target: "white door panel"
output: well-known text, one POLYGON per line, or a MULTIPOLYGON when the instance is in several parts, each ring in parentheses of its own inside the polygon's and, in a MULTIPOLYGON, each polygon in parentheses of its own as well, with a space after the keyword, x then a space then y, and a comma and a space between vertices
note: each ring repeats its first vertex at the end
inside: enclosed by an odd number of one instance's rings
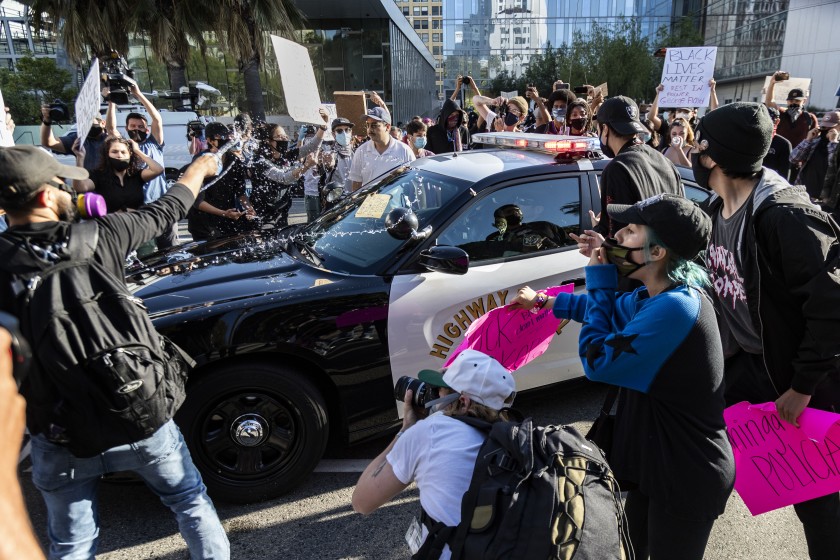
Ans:
MULTIPOLYGON (((388 335, 392 372, 395 380, 404 375, 416 376, 420 369, 440 369, 447 357, 460 343, 469 324, 487 311, 510 302, 519 288, 525 285, 538 289, 561 284, 583 277, 583 268, 589 260, 573 249, 502 263, 472 265, 466 275, 460 276, 435 272, 397 276, 393 280, 390 296, 388 335)), ((517 391, 521 391, 577 377, 583 374, 578 351, 579 324, 570 323, 556 336, 546 353, 516 372, 517 391)), ((582 287, 575 292, 583 293, 582 287)))

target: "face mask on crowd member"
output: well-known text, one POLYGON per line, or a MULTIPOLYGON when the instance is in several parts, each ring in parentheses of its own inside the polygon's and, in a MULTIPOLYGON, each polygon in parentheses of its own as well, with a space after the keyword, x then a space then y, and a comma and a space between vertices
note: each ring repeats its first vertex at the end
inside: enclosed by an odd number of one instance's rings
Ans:
POLYGON ((338 146, 343 148, 349 146, 352 141, 352 123, 347 119, 341 118, 333 119, 333 122, 331 126, 334 137, 338 146))
POLYGON ((107 153, 106 151, 108 165, 115 171, 124 171, 130 167, 131 163, 131 148, 128 146, 126 141, 121 139, 114 139, 107 144, 107 153))
POLYGON ((581 135, 585 133, 589 123, 587 107, 585 101, 574 101, 567 109, 567 120, 572 135, 581 135))
POLYGON ((126 118, 126 128, 129 138, 138 143, 143 143, 148 137, 149 129, 145 117, 138 113, 130 113, 126 118))
POLYGON ((95 118, 87 136, 88 139, 97 139, 103 134, 104 128, 104 121, 100 118, 95 118))

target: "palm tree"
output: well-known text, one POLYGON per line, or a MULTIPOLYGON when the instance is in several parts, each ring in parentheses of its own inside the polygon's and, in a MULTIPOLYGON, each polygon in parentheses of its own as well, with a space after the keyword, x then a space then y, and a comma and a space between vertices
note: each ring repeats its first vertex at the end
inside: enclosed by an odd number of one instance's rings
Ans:
POLYGON ((97 54, 108 52, 112 49, 124 52, 128 49, 128 35, 123 32, 127 11, 125 2, 116 0, 107 2, 102 2, 95 0, 32 0, 30 4, 32 20, 38 30, 48 25, 57 25, 62 42, 69 58, 76 64, 88 62, 91 53, 97 54), (44 20, 44 13, 50 20, 44 20))
POLYGON ((220 0, 208 3, 214 7, 213 19, 215 23, 213 27, 226 48, 237 59, 239 72, 243 75, 247 105, 252 117, 264 120, 265 115, 259 71, 268 33, 273 32, 287 37, 291 36, 296 28, 302 27, 304 18, 292 0, 220 0))

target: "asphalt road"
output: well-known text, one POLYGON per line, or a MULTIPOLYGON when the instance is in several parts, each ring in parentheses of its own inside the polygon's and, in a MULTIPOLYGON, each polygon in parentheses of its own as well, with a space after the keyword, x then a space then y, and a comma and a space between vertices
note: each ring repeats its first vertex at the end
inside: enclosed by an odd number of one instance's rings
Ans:
MULTIPOLYGON (((216 503, 230 539, 233 559, 400 559, 409 557, 404 535, 412 518, 419 510, 417 489, 413 486, 391 503, 368 517, 355 514, 350 507, 350 498, 360 469, 388 444, 387 438, 346 450, 332 450, 319 469, 326 472, 316 472, 297 490, 278 499, 246 506, 216 503)), ((188 558, 185 545, 178 533, 174 518, 143 485, 102 483, 99 495, 101 530, 99 558, 107 560, 128 560, 151 558, 171 560, 188 558)), ((752 518, 737 495, 733 495, 724 514, 715 525, 706 556, 710 560, 781 558, 792 560, 805 560, 807 556, 801 529, 791 507, 752 518)), ((562 386, 540 390, 539 394, 519 395, 517 407, 541 423, 572 424, 585 432, 603 399, 604 389, 585 382, 577 386, 562 386)), ((25 460, 21 466, 21 480, 35 528, 42 542, 46 543, 46 516, 42 500, 33 487, 25 460)))

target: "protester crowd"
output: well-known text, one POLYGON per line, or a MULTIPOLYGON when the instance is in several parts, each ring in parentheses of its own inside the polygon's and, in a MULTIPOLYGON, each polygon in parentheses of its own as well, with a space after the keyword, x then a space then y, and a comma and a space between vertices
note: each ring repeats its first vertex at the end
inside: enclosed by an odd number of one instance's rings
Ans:
MULTIPOLYGON (((416 116, 406 123, 394 123, 388 105, 374 93, 361 131, 350 120, 321 113, 322 122, 302 126, 293 137, 279 124, 255 123, 243 113, 229 127, 216 121, 187 129, 194 161, 171 188, 164 179, 162 116, 133 82, 131 92, 147 112, 128 114, 120 131, 113 102, 82 139, 74 132, 55 138, 47 107, 42 112, 41 145, 57 154, 75 154, 76 166, 63 166, 38 147, 0 148, 0 202, 9 230, 0 236, 0 311, 31 322, 29 307, 43 275, 71 273, 58 264, 66 254, 114 280, 113 294, 120 294, 125 259, 133 250, 162 250, 177 244, 177 222, 185 218, 195 241, 287 226, 293 190, 301 187, 309 222, 329 208, 328 190, 357 191, 415 159, 472 149, 475 133, 514 132, 599 138, 602 153, 611 159, 600 178, 601 207, 588 228, 573 237, 586 258, 586 295, 557 294, 521 286, 512 306, 581 322, 580 355, 586 377, 613 386, 617 404, 615 438, 604 451, 616 478, 627 484, 626 518, 635 559, 702 559, 715 519, 722 514, 734 486, 735 465, 723 418, 724 408, 741 401, 774 403, 780 419, 795 426, 805 407, 840 411, 840 279, 837 275, 840 204, 840 111, 811 114, 803 90, 791 89, 784 108, 773 102, 773 89, 785 76, 775 73, 763 103, 718 103, 712 79, 710 108, 701 115, 696 107, 659 108, 657 87, 650 106, 622 96, 606 97, 594 86, 571 89, 559 79, 545 98, 531 85, 521 97, 484 96, 472 78, 458 76, 452 97, 444 102, 435 120, 416 116), (75 221, 77 192, 102 196, 109 214, 80 224, 75 221), (692 168, 696 183, 714 193, 702 208, 686 199, 678 167, 692 168), (467 93, 474 110, 466 111, 457 100, 467 93), (91 235, 87 250, 72 239, 91 235)), ((32 443, 33 481, 48 505, 49 558, 89 558, 95 554, 99 527, 94 506, 97 480, 112 466, 137 472, 173 511, 193 558, 229 558, 228 540, 172 416, 183 399, 183 377, 191 361, 163 338, 142 365, 161 359, 157 383, 166 384, 167 403, 150 433, 78 450, 79 435, 58 429, 75 410, 45 380, 23 386, 32 443)), ((419 409, 406 392, 402 430, 361 476, 351 502, 358 512, 371 513, 416 481, 424 514, 417 541, 461 522, 461 496, 468 490, 485 434, 459 417, 473 417, 489 424, 513 419, 514 376, 488 355, 466 353, 441 372, 424 372, 424 379, 440 389, 440 400, 419 409)), ((795 504, 812 560, 836 558, 840 549, 840 496, 836 493, 795 504)), ((158 343, 157 334, 147 320, 131 327, 158 343)), ((442 539, 435 552, 448 559, 452 540, 442 539)), ((12 493, 12 515, 19 527, 23 513, 12 493)), ((17 453, 18 437, 4 443, 3 454, 17 453)), ((21 547, 33 548, 27 530, 21 530, 21 547)))

